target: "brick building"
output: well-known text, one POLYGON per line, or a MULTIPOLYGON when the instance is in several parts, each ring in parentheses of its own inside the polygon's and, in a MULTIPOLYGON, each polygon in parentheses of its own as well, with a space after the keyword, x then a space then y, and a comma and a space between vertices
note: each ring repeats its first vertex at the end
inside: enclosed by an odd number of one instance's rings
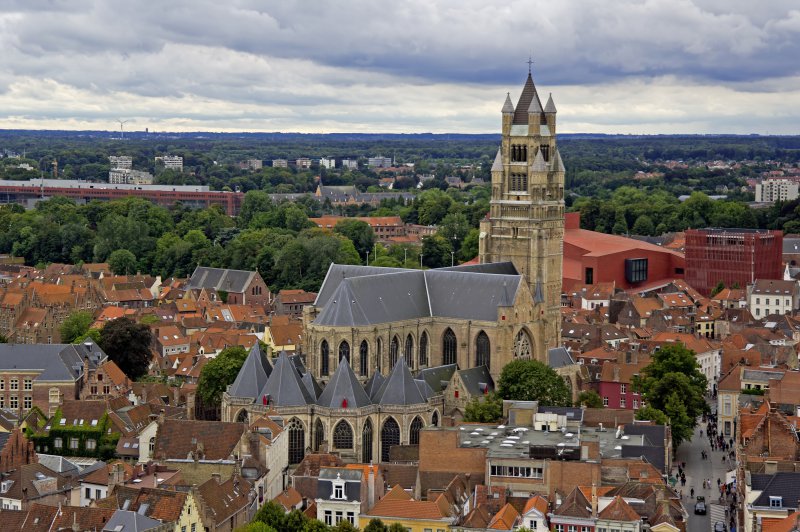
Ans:
POLYGON ((728 288, 737 283, 740 289, 752 283, 757 279, 783 279, 782 250, 783 232, 752 229, 723 229, 708 228, 686 230, 685 256, 686 260, 686 282, 704 295, 709 295, 721 280, 728 288))
POLYGON ((231 304, 247 304, 265 306, 270 304, 271 297, 270 290, 258 272, 254 271, 246 271, 205 267, 198 266, 190 277, 188 285, 188 290, 211 290, 215 291, 219 300, 223 299, 221 293, 227 294, 225 302, 231 304))

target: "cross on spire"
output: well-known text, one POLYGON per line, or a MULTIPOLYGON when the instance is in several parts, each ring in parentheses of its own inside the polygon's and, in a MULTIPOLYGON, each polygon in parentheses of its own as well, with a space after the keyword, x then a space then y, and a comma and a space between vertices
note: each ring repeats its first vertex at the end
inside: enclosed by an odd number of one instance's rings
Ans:
POLYGON ((529 54, 529 58, 527 62, 527 63, 529 67, 529 75, 531 72, 531 67, 533 63, 531 56, 529 54))

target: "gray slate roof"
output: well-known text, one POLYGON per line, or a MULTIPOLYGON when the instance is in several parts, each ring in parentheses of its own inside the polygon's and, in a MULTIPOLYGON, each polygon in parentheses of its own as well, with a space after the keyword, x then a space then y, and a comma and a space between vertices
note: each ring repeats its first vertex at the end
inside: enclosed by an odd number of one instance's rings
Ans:
POLYGON ((0 344, 0 370, 13 370, 17 371, 32 370, 41 372, 34 380, 38 382, 47 381, 74 381, 82 375, 84 358, 88 356, 89 360, 89 367, 94 368, 100 362, 106 359, 105 353, 92 341, 82 344, 0 344))
POLYGON ((499 147, 491 169, 492 172, 498 171, 502 172, 504 168, 502 163, 502 159, 501 150, 499 147))
POLYGON ((268 395, 272 404, 276 406, 302 406, 314 403, 315 399, 301 380, 301 377, 285 352, 281 352, 265 385, 259 395, 261 396, 268 395))
POLYGON ((362 326, 435 316, 485 321, 497 321, 498 306, 512 306, 522 279, 520 275, 506 275, 490 273, 475 273, 469 270, 446 269, 428 270, 405 270, 375 275, 341 278, 331 271, 338 265, 332 265, 317 299, 317 305, 323 307, 314 324, 329 326, 362 326), (337 284, 334 290, 332 284, 337 284))
POLYGON ((420 391, 404 359, 401 355, 389 376, 376 395, 374 402, 383 405, 408 405, 425 403, 427 400, 420 391))
POLYGON ((435 271, 453 271, 471 273, 480 273, 502 275, 520 275, 513 263, 509 261, 510 262, 502 262, 475 264, 471 264, 439 268, 435 271))
POLYGON ((459 370, 459 376, 470 394, 474 396, 478 396, 494 390, 494 382, 486 366, 480 366, 463 370, 459 370))
POLYGON ((427 385, 431 387, 435 392, 439 393, 445 389, 457 368, 457 364, 447 364, 449 365, 444 365, 426 368, 419 371, 417 377, 426 381, 427 385))
POLYGON ((800 473, 790 472, 776 472, 772 477, 765 485, 762 492, 753 503, 753 506, 770 507, 770 496, 777 497, 782 497, 782 507, 795 509, 798 508, 798 501, 800 498, 800 473))
POLYGON ((365 391, 374 402, 375 397, 386 379, 380 372, 376 371, 369 378, 364 385, 365 391))
POLYGON ((557 113, 556 108, 553 101, 552 94, 553 93, 550 93, 546 104, 544 110, 545 113, 557 113))
POLYGON ((322 392, 322 388, 311 373, 307 371, 300 377, 302 382, 315 399, 320 396, 322 392))
POLYGON ((257 398, 260 392, 265 385, 272 371, 272 367, 260 347, 260 344, 256 343, 251 349, 233 384, 229 388, 230 395, 236 397, 248 397, 257 398))
MULTIPOLYGON (((528 111, 531 106, 532 101, 536 99, 538 103, 538 96, 530 73, 529 73, 525 83, 520 97, 516 106, 512 124, 517 125, 528 125, 528 111)), ((541 103, 539 102, 539 106, 541 109, 541 103)))
POLYGON ((163 525, 162 522, 129 510, 125 510, 117 509, 104 527, 102 532, 145 532, 149 530, 154 530, 163 525))
POLYGON ((429 386, 425 380, 421 379, 415 379, 414 381, 416 384, 420 393, 426 400, 432 397, 436 394, 433 389, 429 386))
POLYGON ((528 113, 540 113, 543 111, 540 100, 539 101, 538 95, 535 95, 535 96, 531 101, 530 105, 528 109, 528 113))
POLYGON ((347 278, 377 275, 381 274, 408 271, 401 268, 390 268, 369 266, 351 265, 331 264, 314 303, 315 306, 324 306, 338 287, 341 281, 347 278))
POLYGON ((502 109, 502 113, 507 114, 505 113, 512 114, 516 111, 515 110, 513 104, 510 97, 510 93, 507 93, 507 97, 506 98, 502 109))
POLYGON ((348 409, 364 407, 372 404, 370 397, 362 387, 349 364, 346 360, 339 362, 336 370, 317 401, 318 405, 329 408, 342 408, 344 400, 346 400, 348 409))
POLYGON ((238 270, 204 267, 198 266, 193 273, 189 280, 188 289, 198 289, 202 288, 226 291, 226 292, 243 293, 254 276, 256 272, 238 270))
POLYGON ((539 172, 547 171, 547 164, 544 159, 542 155, 542 151, 539 150, 536 155, 536 156, 532 165, 532 170, 539 172))
POLYGON ((783 250, 783 254, 800 254, 800 238, 788 238, 784 237, 782 242, 783 250))
POLYGON ((565 172, 565 167, 559 151, 560 150, 556 149, 556 154, 554 167, 554 171, 559 172, 565 172))
POLYGON ((574 360, 565 347, 557 347, 548 349, 548 363, 551 368, 556 369, 561 367, 575 364, 574 360))

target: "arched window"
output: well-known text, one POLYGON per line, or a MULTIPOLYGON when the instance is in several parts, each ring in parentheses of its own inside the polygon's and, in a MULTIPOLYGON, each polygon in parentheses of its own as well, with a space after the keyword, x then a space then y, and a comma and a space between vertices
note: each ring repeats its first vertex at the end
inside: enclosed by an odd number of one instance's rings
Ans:
POLYGON ((414 445, 419 445, 420 431, 423 427, 423 423, 420 417, 416 416, 412 422, 410 426, 409 437, 409 444, 414 445))
POLYGON ((151 459, 153 454, 155 446, 155 437, 151 437, 149 441, 149 452, 151 457, 151 459))
POLYGON ((242 423, 246 423, 248 419, 248 414, 246 410, 242 409, 237 416, 236 421, 242 423))
POLYGON ((427 332, 423 331, 419 343, 419 366, 423 367, 428 365, 428 337, 427 332))
POLYGON ((333 444, 335 449, 353 449, 353 432, 351 426, 344 420, 340 420, 334 428, 333 437, 333 444))
POLYGON ((350 347, 348 341, 342 341, 339 346, 339 350, 338 361, 340 362, 342 358, 346 358, 348 366, 350 363, 350 347))
POLYGON ((370 463, 373 459, 372 450, 373 440, 373 427, 370 419, 367 419, 362 430, 362 463, 370 463))
POLYGON ((434 411, 432 415, 431 422, 432 426, 436 427, 437 425, 438 427, 439 420, 439 416, 437 411, 434 411))
POLYGON ((476 367, 485 366, 489 369, 490 365, 490 341, 487 335, 484 331, 481 331, 476 338, 476 367))
POLYGON ((414 368, 414 340, 410 334, 406 338, 406 351, 405 349, 406 365, 410 368, 414 368))
POLYGON ((449 328, 447 328, 443 336, 443 365, 456 364, 457 360, 457 339, 455 333, 449 328))
POLYGON ((288 458, 290 464, 297 464, 301 462, 304 456, 305 450, 305 434, 303 426, 299 419, 293 417, 286 426, 286 430, 288 430, 288 458))
POLYGON ((390 346, 390 368, 394 368, 398 358, 399 348, 399 341, 396 335, 392 340, 390 346))
POLYGON ((380 372, 381 368, 382 361, 382 357, 383 343, 381 338, 379 337, 377 340, 376 366, 376 371, 380 372))
POLYGON ((360 375, 367 378, 368 372, 368 360, 369 350, 367 341, 363 340, 360 345, 359 356, 360 371, 360 375))
POLYGON ((326 376, 329 374, 329 348, 327 340, 323 340, 320 345, 320 374, 326 376))
POLYGON ((518 333, 515 339, 514 348, 514 355, 516 358, 531 359, 531 344, 530 339, 525 329, 521 329, 518 333))
POLYGON ((400 429, 398 424, 393 417, 389 417, 384 423, 381 433, 381 461, 388 462, 390 449, 392 446, 400 444, 400 429))
POLYGON ((313 449, 318 452, 323 443, 325 438, 324 433, 324 427, 322 421, 318 418, 314 425, 314 433, 313 437, 314 445, 313 449))

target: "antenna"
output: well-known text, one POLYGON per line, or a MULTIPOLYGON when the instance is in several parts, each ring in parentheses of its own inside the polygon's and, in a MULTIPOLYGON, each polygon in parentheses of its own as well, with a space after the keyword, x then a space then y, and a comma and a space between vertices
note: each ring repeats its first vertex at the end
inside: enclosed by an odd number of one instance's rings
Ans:
POLYGON ((124 124, 129 122, 131 120, 125 120, 117 119, 117 123, 118 121, 120 125, 121 138, 119 139, 124 140, 124 124))

